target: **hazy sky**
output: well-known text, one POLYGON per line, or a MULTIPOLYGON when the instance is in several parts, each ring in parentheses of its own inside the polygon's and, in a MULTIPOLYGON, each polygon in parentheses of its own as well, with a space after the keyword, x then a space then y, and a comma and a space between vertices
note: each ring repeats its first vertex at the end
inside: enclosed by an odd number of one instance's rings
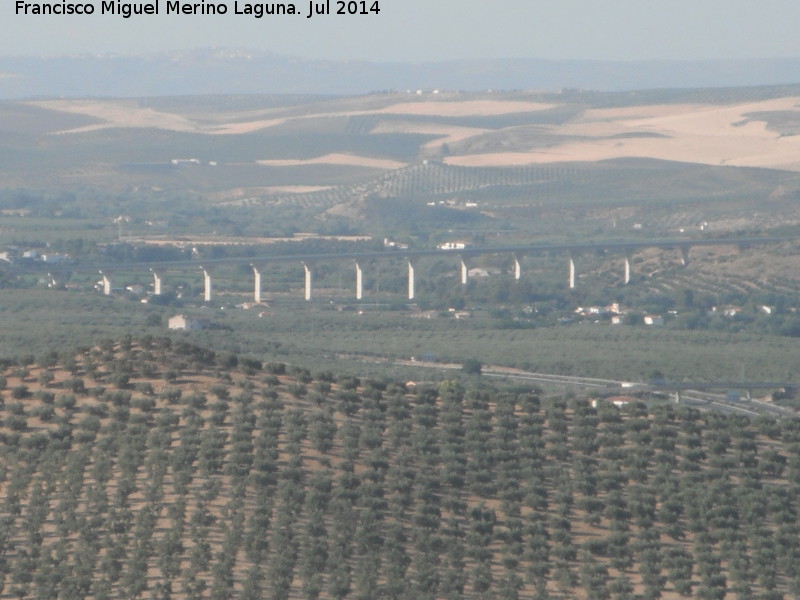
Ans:
MULTIPOLYGON (((692 59, 800 57, 800 2, 793 0, 487 0, 378 0, 381 13, 369 16, 317 16, 307 20, 308 0, 295 3, 302 16, 266 16, 261 19, 233 14, 235 0, 226 0, 228 16, 165 15, 167 0, 160 0, 161 14, 124 19, 118 16, 16 16, 14 0, 2 0, 0 7, 0 55, 87 53, 138 53, 212 46, 256 49, 309 58, 321 58, 420 61, 484 57, 498 58, 515 57, 562 59, 583 58, 629 60, 642 59, 692 59)), ((97 14, 102 0, 93 0, 97 14)))

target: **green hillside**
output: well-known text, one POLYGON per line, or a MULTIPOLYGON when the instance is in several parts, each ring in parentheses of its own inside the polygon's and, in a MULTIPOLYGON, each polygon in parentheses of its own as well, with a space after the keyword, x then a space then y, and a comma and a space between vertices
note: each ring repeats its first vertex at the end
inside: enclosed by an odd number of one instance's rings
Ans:
POLYGON ((423 385, 366 380, 215 353, 173 338, 109 341, 66 357, 47 355, 32 363, 7 366, 3 375, 0 596, 4 598, 621 598, 791 598, 800 594, 798 495, 800 483, 800 422, 729 418, 672 405, 612 404, 539 397, 533 390, 469 390, 454 382, 423 385))

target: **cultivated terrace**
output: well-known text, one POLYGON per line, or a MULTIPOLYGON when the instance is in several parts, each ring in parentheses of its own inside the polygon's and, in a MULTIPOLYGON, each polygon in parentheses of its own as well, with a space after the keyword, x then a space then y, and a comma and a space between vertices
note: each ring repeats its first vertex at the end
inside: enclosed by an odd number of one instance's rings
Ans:
POLYGON ((534 392, 470 389, 454 381, 415 385, 342 376, 214 352, 171 338, 124 339, 69 354, 16 361, 3 369, 0 463, 0 598, 343 599, 680 598, 788 598, 800 596, 800 421, 728 417, 672 405, 590 403, 583 399, 541 398, 534 392))

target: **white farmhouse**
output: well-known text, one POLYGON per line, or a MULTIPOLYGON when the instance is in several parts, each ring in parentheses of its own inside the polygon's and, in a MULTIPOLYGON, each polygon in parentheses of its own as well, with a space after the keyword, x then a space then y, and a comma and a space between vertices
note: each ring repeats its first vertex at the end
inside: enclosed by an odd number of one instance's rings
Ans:
POLYGON ((168 328, 174 330, 183 330, 187 331, 196 330, 201 330, 206 326, 206 322, 202 320, 189 318, 184 315, 177 315, 172 317, 168 321, 168 328))

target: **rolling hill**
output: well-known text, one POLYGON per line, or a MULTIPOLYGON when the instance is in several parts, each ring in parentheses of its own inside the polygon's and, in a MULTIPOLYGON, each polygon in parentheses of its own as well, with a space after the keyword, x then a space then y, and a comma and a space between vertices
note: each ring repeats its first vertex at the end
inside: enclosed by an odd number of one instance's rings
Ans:
POLYGON ((723 598, 727 594, 777 599, 797 596, 800 584, 798 532, 798 421, 724 417, 670 404, 647 407, 629 398, 593 406, 584 400, 541 398, 531 390, 477 390, 452 381, 415 385, 321 373, 214 352, 174 338, 144 338, 136 342, 128 338, 59 357, 52 354, 5 368, 2 412, 2 483, 0 487, 0 586, 3 598, 58 595, 67 598, 600 598, 723 598))

